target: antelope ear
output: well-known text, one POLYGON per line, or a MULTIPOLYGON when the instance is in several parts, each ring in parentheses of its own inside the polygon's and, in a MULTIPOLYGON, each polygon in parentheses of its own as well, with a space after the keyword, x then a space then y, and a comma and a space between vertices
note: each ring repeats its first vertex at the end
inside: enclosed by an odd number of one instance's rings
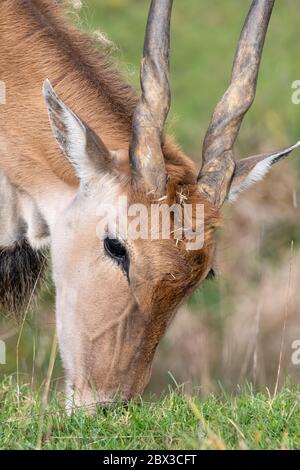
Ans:
POLYGON ((92 179, 104 173, 112 173, 114 158, 103 142, 89 126, 77 116, 74 112, 70 110, 56 94, 49 80, 46 80, 43 85, 43 93, 48 111, 49 119, 54 136, 64 154, 75 169, 77 175, 82 183, 87 183, 92 179))
POLYGON ((263 179, 270 169, 272 165, 285 158, 294 150, 300 146, 300 141, 292 146, 272 154, 263 154, 243 159, 237 161, 230 188, 227 198, 230 202, 234 202, 240 193, 247 189, 255 183, 263 179))

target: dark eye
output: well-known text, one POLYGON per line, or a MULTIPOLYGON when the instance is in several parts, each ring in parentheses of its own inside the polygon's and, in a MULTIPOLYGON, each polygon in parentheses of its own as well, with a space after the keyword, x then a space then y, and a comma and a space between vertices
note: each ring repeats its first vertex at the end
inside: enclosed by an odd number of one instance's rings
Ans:
POLYGON ((127 271, 128 271, 128 256, 127 251, 124 245, 117 239, 112 239, 108 237, 104 239, 104 248, 107 255, 108 255, 115 260, 119 264, 121 264, 123 268, 127 271))

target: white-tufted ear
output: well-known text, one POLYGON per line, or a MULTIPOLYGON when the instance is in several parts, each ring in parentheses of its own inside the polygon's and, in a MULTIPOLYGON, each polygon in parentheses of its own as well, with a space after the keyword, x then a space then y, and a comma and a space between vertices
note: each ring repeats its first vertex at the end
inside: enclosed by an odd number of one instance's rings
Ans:
POLYGON ((229 202, 234 202, 240 193, 247 189, 255 183, 263 179, 270 169, 272 165, 285 158, 294 150, 300 146, 300 141, 292 146, 272 154, 265 154, 254 156, 237 161, 228 196, 229 202))
POLYGON ((69 161, 75 169, 77 176, 84 185, 94 178, 104 173, 112 173, 114 166, 114 160, 113 156, 102 141, 91 128, 72 111, 68 108, 56 94, 49 80, 45 80, 43 87, 43 92, 47 107, 51 126, 54 135, 61 149, 69 161))

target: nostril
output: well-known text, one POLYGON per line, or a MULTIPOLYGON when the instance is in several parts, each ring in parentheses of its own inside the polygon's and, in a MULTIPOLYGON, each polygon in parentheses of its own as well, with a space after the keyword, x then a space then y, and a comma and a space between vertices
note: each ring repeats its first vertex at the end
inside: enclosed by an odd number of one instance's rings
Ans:
POLYGON ((97 413, 101 413, 105 416, 107 416, 109 410, 109 406, 111 406, 111 404, 107 402, 100 402, 96 404, 96 411, 97 413))

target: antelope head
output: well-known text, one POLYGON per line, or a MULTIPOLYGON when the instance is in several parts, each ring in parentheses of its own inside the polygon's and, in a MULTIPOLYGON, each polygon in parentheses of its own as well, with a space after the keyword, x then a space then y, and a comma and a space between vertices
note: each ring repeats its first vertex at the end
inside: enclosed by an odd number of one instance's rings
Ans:
POLYGON ((74 167, 80 182, 80 186, 73 200, 63 212, 59 214, 51 235, 54 277, 57 291, 57 320, 60 348, 67 376, 68 387, 77 406, 111 402, 116 395, 125 400, 142 393, 149 380, 153 358, 156 348, 179 304, 206 278, 212 267, 215 248, 214 229, 218 224, 221 208, 226 199, 233 200, 239 193, 264 176, 272 165, 287 156, 298 144, 284 150, 239 160, 234 158, 234 146, 243 118, 253 102, 266 32, 275 0, 254 0, 242 30, 235 57, 230 85, 214 111, 203 145, 202 166, 198 177, 184 158, 174 162, 165 158, 164 149, 168 144, 164 134, 164 127, 170 106, 169 69, 169 43, 172 0, 152 0, 147 26, 141 70, 141 95, 134 114, 130 146, 119 152, 110 151, 95 132, 61 101, 47 80, 44 85, 44 93, 53 132, 65 156, 74 167), (119 230, 119 223, 112 223, 103 213, 114 213, 117 207, 131 225, 136 228, 136 210, 152 216, 140 219, 139 230, 119 230), (161 219, 155 228, 147 223, 154 218, 155 209, 163 210, 163 206, 175 209, 169 213, 169 236, 164 235, 161 219), (176 209, 190 223, 189 230, 176 225, 176 209), (185 212, 185 205, 191 210, 185 212))

